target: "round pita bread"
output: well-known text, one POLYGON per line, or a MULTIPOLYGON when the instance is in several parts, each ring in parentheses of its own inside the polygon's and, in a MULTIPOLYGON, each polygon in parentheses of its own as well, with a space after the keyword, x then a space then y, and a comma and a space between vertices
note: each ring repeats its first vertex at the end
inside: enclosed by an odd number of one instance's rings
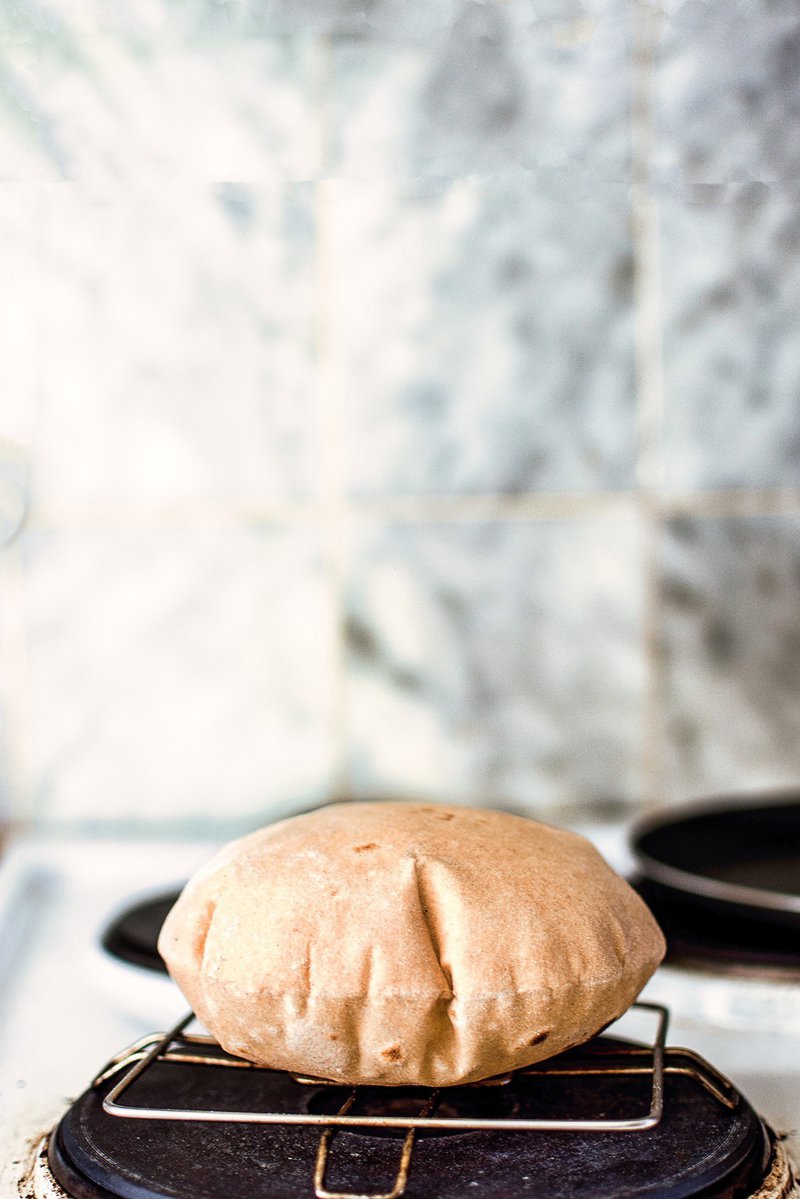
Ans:
POLYGON ((266 1066, 356 1084, 448 1086, 480 1079, 536 1062, 586 1040, 628 1008, 664 955, 664 940, 647 907, 583 837, 524 818, 475 808, 394 803, 346 803, 288 819, 231 843, 189 882, 164 924, 158 945, 170 971, 202 1022, 228 1051, 266 1066))

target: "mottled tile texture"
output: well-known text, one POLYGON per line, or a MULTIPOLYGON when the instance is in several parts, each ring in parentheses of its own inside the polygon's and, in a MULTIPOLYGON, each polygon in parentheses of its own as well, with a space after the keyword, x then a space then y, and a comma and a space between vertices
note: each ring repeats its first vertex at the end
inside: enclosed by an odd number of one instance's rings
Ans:
POLYGON ((656 132, 654 161, 660 207, 664 313, 664 465, 667 490, 797 487, 800 482, 800 367, 797 353, 800 228, 797 185, 800 150, 800 18, 795 4, 747 0, 730 8, 686 1, 664 19, 656 66, 656 132))
POLYGON ((310 498, 316 494, 316 424, 313 362, 314 264, 313 196, 303 186, 268 189, 241 183, 171 191, 157 201, 90 201, 75 187, 63 184, 48 193, 42 218, 44 283, 41 302, 41 414, 36 434, 34 498, 41 505, 194 503, 254 505, 310 498))
POLYGON ((276 30, 311 31, 328 35, 374 38, 424 38, 449 25, 458 9, 460 0, 348 0, 242 0, 243 26, 249 32, 272 32, 276 30))
POLYGON ((333 174, 358 177, 470 175, 570 163, 592 168, 596 179, 624 177, 628 164, 629 144, 627 125, 629 78, 625 68, 629 36, 628 22, 618 13, 602 20, 562 24, 515 21, 513 9, 475 1, 462 4, 449 28, 425 42, 338 40, 333 49, 333 174))
POLYGON ((749 180, 796 183, 800 164, 800 23, 796 5, 785 0, 776 3, 756 2, 735 6, 688 1, 665 21, 657 68, 657 134, 654 159, 664 182, 684 189, 696 184, 721 184, 749 180))
POLYGON ((562 815, 579 810, 616 816, 641 799, 799 782, 797 665, 800 496, 800 221, 800 15, 793 0, 663 0, 128 0, 10 0, 0 8, 0 538, 0 731, 0 787, 19 816, 34 807, 42 822, 237 826, 334 793, 428 795, 562 815), (718 517, 773 508, 791 515, 718 517))
POLYGON ((671 489, 797 486, 800 482, 800 304, 800 211, 796 199, 776 191, 727 201, 711 199, 700 205, 670 199, 662 205, 665 393, 665 459, 667 487, 671 489))
POLYGON ((40 214, 36 192, 25 184, 0 184, 0 242, 3 266, 0 272, 0 545, 14 532, 28 504, 29 492, 30 441, 38 399, 38 358, 40 348, 38 334, 38 300, 41 288, 40 265, 40 214))
POLYGON ((800 516, 784 517, 673 520, 663 532, 663 573, 665 696, 667 749, 666 790, 668 796, 686 798, 714 792, 753 791, 798 783, 800 769, 800 516))
POLYGON ((632 481, 634 461, 633 353, 631 310, 631 253, 627 210, 622 199, 578 199, 559 176, 525 174, 494 181, 466 180, 443 187, 398 193, 385 185, 338 185, 332 193, 337 261, 336 330, 342 369, 348 484, 355 495, 586 490, 624 486, 632 481))
POLYGON ((355 537, 347 601, 349 745, 356 792, 419 795, 507 804, 532 812, 588 801, 614 810, 636 796, 640 783, 641 742, 639 721, 643 676, 639 644, 641 589, 636 521, 624 516, 559 522, 366 527, 355 537))
POLYGON ((27 538, 30 678, 28 691, 29 769, 41 819, 65 822, 113 821, 226 825, 245 819, 255 822, 289 800, 317 799, 330 784, 331 750, 332 641, 329 596, 317 540, 298 529, 191 528, 182 530, 30 533, 27 538))
POLYGON ((130 196, 164 195, 164 189, 178 181, 246 180, 255 182, 310 179, 319 173, 319 143, 313 99, 312 48, 306 38, 242 38, 210 32, 184 35, 170 28, 133 33, 124 29, 87 33, 68 24, 19 42, 0 39, 0 79, 3 89, 0 178, 68 179, 100 192, 121 188, 130 196))
MULTIPOLYGON (((21 39, 32 34, 70 28, 80 33, 110 31, 132 35, 152 32, 189 34, 207 32, 265 36, 288 33, 308 35, 355 36, 371 40, 423 39, 451 27, 465 10, 474 7, 476 0, 178 0, 130 0, 124 5, 109 5, 103 0, 8 0, 0 13, 0 34, 21 39)), ((605 15, 612 9, 625 11, 623 0, 519 0, 502 0, 502 11, 521 30, 540 20, 560 22, 605 15)))

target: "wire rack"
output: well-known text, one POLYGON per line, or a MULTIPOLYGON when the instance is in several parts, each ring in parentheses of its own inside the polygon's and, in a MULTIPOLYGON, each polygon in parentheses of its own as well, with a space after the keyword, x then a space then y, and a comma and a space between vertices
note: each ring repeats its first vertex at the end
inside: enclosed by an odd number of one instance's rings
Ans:
MULTIPOLYGON (((733 1109, 739 1098, 730 1084, 700 1057, 685 1050, 665 1050, 668 1010, 660 1004, 638 1003, 633 1007, 655 1018, 655 1032, 649 1045, 639 1045, 609 1041, 605 1051, 602 1037, 595 1042, 592 1054, 582 1059, 566 1054, 459 1090, 508 1086, 514 1078, 538 1076, 650 1076, 649 1108, 617 1119, 602 1118, 534 1119, 511 1117, 470 1117, 437 1113, 446 1091, 424 1088, 417 1114, 357 1114, 354 1110, 367 1087, 352 1087, 337 1113, 220 1110, 215 1108, 158 1107, 142 1104, 121 1103, 121 1099, 154 1064, 164 1062, 184 1066, 199 1065, 231 1070, 257 1070, 268 1069, 226 1053, 211 1037, 185 1032, 195 1016, 190 1012, 169 1031, 144 1037, 113 1059, 94 1081, 95 1088, 121 1075, 102 1100, 106 1114, 126 1119, 322 1126, 314 1173, 314 1189, 317 1199, 400 1199, 406 1188, 417 1130, 532 1132, 642 1132, 657 1126, 663 1114, 665 1072, 691 1075, 723 1105, 733 1109), (332 1138, 341 1129, 405 1129, 396 1176, 392 1190, 369 1194, 327 1190, 325 1183, 332 1138)), ((310 1076, 290 1075, 298 1085, 342 1088, 342 1084, 310 1076)))

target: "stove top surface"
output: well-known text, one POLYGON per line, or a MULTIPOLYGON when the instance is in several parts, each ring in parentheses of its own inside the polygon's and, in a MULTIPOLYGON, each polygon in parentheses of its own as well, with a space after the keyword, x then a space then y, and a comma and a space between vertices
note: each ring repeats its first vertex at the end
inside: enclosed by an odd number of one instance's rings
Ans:
MULTIPOLYGON (((748 1103, 732 1087, 684 1050, 667 1051, 664 1115, 656 1128, 634 1132, 418 1131, 405 1192, 408 1199, 528 1196, 539 1199, 681 1199, 753 1193, 766 1171, 770 1148, 763 1124, 748 1103)), ((313 1178, 321 1131, 316 1127, 128 1119, 108 1115, 101 1104, 117 1076, 87 1090, 63 1116, 49 1144, 50 1168, 61 1186, 76 1199, 241 1199, 283 1199, 314 1194, 313 1178)), ((503 1086, 454 1088, 443 1093, 445 1109, 457 1115, 528 1118, 622 1118, 648 1109, 651 1081, 649 1073, 627 1073, 633 1058, 611 1054, 599 1041, 558 1058, 556 1066, 567 1073, 519 1072, 503 1086), (584 1072, 601 1057, 606 1068, 600 1076, 584 1072)), ((158 1061, 133 1085, 128 1102, 140 1106, 321 1112, 337 1112, 350 1089, 298 1082, 284 1073, 158 1061)), ((401 1131, 369 1128, 338 1130, 331 1142, 325 1180, 327 1190, 365 1196, 391 1193, 405 1134, 401 1131)), ((419 1111, 429 1093, 418 1089, 359 1088, 356 1109, 364 1114, 419 1111)))
MULTIPOLYGON (((169 1028, 185 1009, 183 998, 166 976, 119 965, 111 976, 108 955, 99 951, 99 935, 109 922, 109 913, 130 906, 130 895, 164 897, 206 860, 217 845, 207 842, 149 842, 21 837, 11 843, 0 866, 0 1109, 0 1199, 19 1199, 19 1181, 28 1166, 32 1149, 82 1092, 93 1069, 123 1045, 157 1028, 169 1028), (159 992, 143 991, 145 974, 159 992)), ((800 989, 796 982, 764 982, 668 968, 659 970, 642 997, 672 1006, 672 1040, 699 1051, 728 1075, 772 1128, 789 1135, 790 1156, 800 1161, 800 1031, 796 1018, 800 989)), ((621 873, 632 869, 622 827, 579 827, 621 873)), ((331 1184, 337 1181, 360 1145, 375 1146, 379 1138, 349 1132, 336 1135, 331 1146, 331 1184)), ((390 1180, 394 1177, 401 1143, 391 1139, 392 1154, 386 1162, 390 1180)), ((480 1195, 484 1176, 479 1174, 465 1194, 480 1195)), ((420 1138, 415 1148, 428 1154, 430 1138, 420 1138)), ((535 1170, 521 1194, 535 1185, 535 1170)), ((465 1141, 462 1135, 446 1137, 455 1144, 465 1141)))

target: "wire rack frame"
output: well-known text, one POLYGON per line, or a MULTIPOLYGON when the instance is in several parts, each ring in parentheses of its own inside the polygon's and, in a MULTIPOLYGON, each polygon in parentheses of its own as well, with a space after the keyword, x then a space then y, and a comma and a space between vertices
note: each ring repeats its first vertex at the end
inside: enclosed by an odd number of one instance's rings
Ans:
MULTIPOLYGON (((621 1119, 536 1119, 463 1117, 436 1115, 444 1094, 441 1089, 428 1089, 417 1115, 350 1114, 367 1087, 353 1087, 337 1113, 284 1112, 171 1108, 124 1104, 119 1100, 155 1062, 251 1070, 269 1069, 226 1053, 212 1037, 184 1032, 195 1016, 190 1012, 165 1034, 150 1034, 119 1054, 94 1080, 95 1088, 123 1073, 103 1099, 103 1109, 111 1116, 129 1119, 322 1126, 313 1177, 315 1199, 400 1199, 406 1190, 416 1134, 419 1129, 585 1132, 642 1132, 657 1126, 663 1114, 665 1072, 692 1076, 725 1107, 735 1108, 739 1098, 733 1086, 700 1057, 687 1050, 665 1050, 669 1014, 664 1005, 642 1002, 632 1006, 656 1017, 655 1033, 649 1046, 609 1042, 607 1050, 602 1048, 603 1036, 594 1041, 594 1052, 581 1060, 562 1055, 514 1072, 456 1089, 503 1087, 518 1077, 551 1076, 651 1076, 649 1110, 621 1119), (342 1128, 405 1129, 395 1180, 390 1190, 370 1193, 330 1191, 325 1182, 333 1136, 342 1128)), ((343 1086, 339 1083, 310 1076, 290 1075, 299 1086, 343 1086)))
MULTIPOLYGON (((648 1111, 619 1119, 534 1119, 437 1116, 434 1110, 441 1098, 441 1090, 432 1090, 417 1115, 349 1115, 362 1087, 354 1087, 342 1108, 335 1114, 155 1107, 120 1103, 120 1099, 156 1061, 242 1069, 265 1069, 229 1054, 198 1051, 220 1049, 214 1038, 183 1033, 195 1015, 190 1012, 165 1034, 139 1040, 111 1062, 94 1081, 95 1086, 125 1069, 124 1073, 103 1099, 104 1112, 115 1117, 135 1119, 319 1126, 337 1128, 405 1129, 538 1131, 615 1132, 645 1131, 658 1125, 663 1111, 665 1045, 669 1014, 663 1005, 639 1002, 633 1006, 656 1016, 656 1029, 651 1045, 641 1051, 649 1060, 649 1065, 607 1066, 600 1060, 596 1066, 572 1067, 561 1057, 514 1072, 514 1076, 585 1074, 651 1074, 652 1080, 648 1111), (171 1046, 181 1044, 199 1052, 170 1052, 171 1046)), ((310 1085, 331 1085, 329 1080, 294 1075, 295 1082, 310 1085)), ((512 1079, 510 1073, 472 1086, 504 1085, 512 1079)), ((637 1047, 631 1050, 615 1048, 612 1056, 641 1058, 637 1047)))

